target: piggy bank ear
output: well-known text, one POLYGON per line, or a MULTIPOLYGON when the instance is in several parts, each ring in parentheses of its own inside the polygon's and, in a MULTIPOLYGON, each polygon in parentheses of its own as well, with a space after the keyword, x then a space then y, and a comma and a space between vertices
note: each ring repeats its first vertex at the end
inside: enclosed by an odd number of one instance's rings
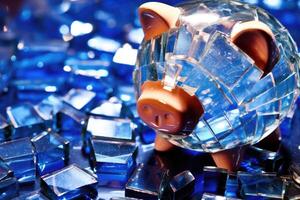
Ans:
POLYGON ((231 33, 231 38, 232 42, 254 60, 255 64, 262 70, 263 70, 265 75, 271 71, 279 58, 279 51, 277 45, 276 47, 275 39, 274 35, 271 29, 267 25, 262 22, 258 21, 247 21, 249 22, 239 23, 234 26, 231 33))
POLYGON ((140 6, 138 11, 141 24, 145 35, 145 39, 148 40, 161 34, 167 31, 171 28, 175 28, 178 22, 179 17, 180 13, 180 9, 175 7, 170 6, 166 4, 155 2, 150 2, 143 4, 140 6))

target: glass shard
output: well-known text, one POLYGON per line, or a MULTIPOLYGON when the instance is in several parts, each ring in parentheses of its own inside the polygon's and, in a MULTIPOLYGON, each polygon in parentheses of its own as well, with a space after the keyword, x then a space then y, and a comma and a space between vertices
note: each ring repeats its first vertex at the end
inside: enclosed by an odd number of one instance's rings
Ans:
POLYGON ((216 79, 221 82, 225 84, 229 88, 233 88, 235 84, 239 81, 243 74, 245 74, 248 69, 253 66, 253 61, 245 54, 236 47, 233 43, 229 42, 225 35, 217 31, 211 38, 206 47, 205 52, 200 60, 200 63, 203 68, 216 79))
POLYGON ((97 174, 100 185, 111 185, 109 184, 119 182, 121 185, 125 184, 134 169, 136 165, 137 147, 134 143, 119 142, 107 141, 92 139, 88 141, 91 149, 90 159, 91 166, 97 174))
POLYGON ((41 175, 47 174, 62 168, 68 163, 69 157, 69 142, 59 135, 55 133, 50 133, 45 131, 38 135, 32 138, 31 141, 35 149, 35 152, 37 157, 37 161, 39 173, 41 175))
POLYGON ((10 168, 1 158, 0 161, 0 199, 11 199, 16 196, 18 195, 19 189, 17 181, 12 170, 10 170, 10 168))
POLYGON ((96 189, 97 183, 97 179, 88 172, 84 170, 73 164, 54 172, 50 174, 46 175, 41 178, 41 189, 43 193, 49 198, 54 199, 79 199, 88 197, 92 199, 97 197, 98 193, 96 189))
POLYGON ((20 139, 14 140, 0 144, 0 156, 3 160, 14 172, 14 174, 18 180, 19 183, 32 183, 35 181, 36 175, 36 171, 35 158, 34 151, 33 147, 29 138, 24 138, 20 139))
POLYGON ((150 166, 142 164, 139 164, 132 175, 128 181, 126 185, 125 192, 125 196, 140 199, 157 199, 160 185, 163 175, 163 171, 157 166, 150 166))
POLYGON ((205 166, 203 170, 203 183, 204 183, 203 187, 203 191, 209 193, 217 194, 220 195, 224 195, 226 188, 226 183, 228 174, 226 170, 219 168, 207 166, 205 166))
POLYGON ((12 139, 15 139, 25 137, 30 137, 35 135, 40 132, 42 132, 46 128, 44 120, 40 117, 32 104, 27 103, 23 103, 12 107, 8 107, 6 110, 7 115, 11 124, 12 124, 12 139))
POLYGON ((96 100, 96 95, 94 92, 86 90, 80 89, 72 89, 63 97, 63 101, 67 103, 72 106, 78 110, 85 111, 92 109, 94 106, 95 108, 96 100))

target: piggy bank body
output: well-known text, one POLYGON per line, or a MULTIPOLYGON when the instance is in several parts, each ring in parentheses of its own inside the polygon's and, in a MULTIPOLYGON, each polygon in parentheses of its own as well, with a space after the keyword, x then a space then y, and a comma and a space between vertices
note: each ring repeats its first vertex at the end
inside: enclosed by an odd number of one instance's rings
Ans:
POLYGON ((144 32, 148 26, 149 31, 155 33, 145 38, 140 47, 137 64, 134 73, 134 81, 137 97, 137 105, 138 111, 143 121, 172 143, 185 148, 212 153, 244 145, 257 143, 274 131, 285 117, 292 115, 294 103, 298 95, 299 81, 299 61, 296 46, 288 32, 277 20, 260 8, 234 1, 204 1, 192 1, 171 10, 175 16, 171 16, 174 25, 168 24, 168 20, 163 17, 169 13, 156 13, 154 8, 145 8, 144 15, 144 32), (165 22, 167 28, 156 32, 165 22), (160 21, 154 21, 154 17, 158 17, 160 21))

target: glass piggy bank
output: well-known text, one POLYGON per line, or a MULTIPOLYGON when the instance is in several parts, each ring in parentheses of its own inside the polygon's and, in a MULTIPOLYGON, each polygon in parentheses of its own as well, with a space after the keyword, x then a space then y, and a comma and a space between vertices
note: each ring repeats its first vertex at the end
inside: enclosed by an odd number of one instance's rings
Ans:
POLYGON ((140 20, 145 34, 144 39, 140 47, 136 67, 133 75, 137 99, 137 110, 140 117, 147 125, 155 130, 159 136, 164 138, 173 144, 184 148, 213 153, 238 147, 255 144, 273 132, 284 118, 292 116, 294 105, 299 93, 299 56, 296 45, 286 28, 272 16, 265 11, 254 6, 235 1, 215 0, 194 0, 175 7, 159 3, 147 3, 140 6, 139 11, 140 20))

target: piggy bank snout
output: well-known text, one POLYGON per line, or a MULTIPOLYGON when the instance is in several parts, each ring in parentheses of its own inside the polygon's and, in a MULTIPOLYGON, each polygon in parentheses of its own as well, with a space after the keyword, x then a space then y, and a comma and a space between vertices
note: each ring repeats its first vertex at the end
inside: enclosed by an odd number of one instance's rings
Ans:
POLYGON ((137 102, 137 110, 139 115, 144 122, 149 126, 159 132, 168 134, 177 135, 186 135, 192 132, 198 122, 204 111, 202 105, 196 97, 188 94, 181 88, 177 86, 171 91, 164 89, 161 81, 148 81, 143 84, 141 96, 139 98, 137 102))
POLYGON ((153 98, 151 99, 143 100, 139 100, 137 109, 140 116, 142 120, 152 128, 158 130, 162 132, 171 133, 175 133, 179 132, 182 126, 183 120, 181 114, 175 109, 171 106, 165 104, 158 99, 157 98, 153 98))

